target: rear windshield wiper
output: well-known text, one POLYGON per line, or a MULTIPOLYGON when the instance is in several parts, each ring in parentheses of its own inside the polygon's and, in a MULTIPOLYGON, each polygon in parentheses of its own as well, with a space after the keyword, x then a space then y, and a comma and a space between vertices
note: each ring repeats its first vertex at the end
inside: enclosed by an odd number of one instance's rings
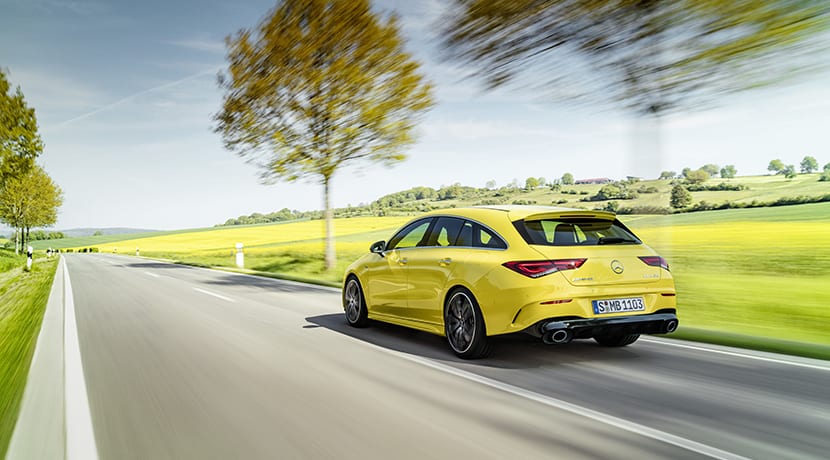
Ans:
POLYGON ((609 244, 640 243, 638 241, 620 237, 600 237, 597 242, 598 245, 609 244))

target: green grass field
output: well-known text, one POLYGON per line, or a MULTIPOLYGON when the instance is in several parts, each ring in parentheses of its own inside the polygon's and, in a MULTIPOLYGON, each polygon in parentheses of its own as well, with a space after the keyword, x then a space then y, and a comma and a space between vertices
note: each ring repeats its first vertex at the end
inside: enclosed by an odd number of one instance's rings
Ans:
MULTIPOLYGON (((737 203, 773 202, 781 198, 801 196, 817 197, 830 194, 830 182, 818 182, 819 174, 801 174, 792 179, 787 179, 781 175, 745 176, 728 179, 713 178, 707 181, 704 185, 713 186, 723 183, 747 186, 748 190, 730 191, 703 191, 691 192, 694 204, 703 201, 712 204, 719 204, 729 201, 737 203)), ((454 206, 464 206, 473 205, 483 201, 494 201, 500 204, 510 204, 514 201, 521 201, 544 205, 552 205, 590 209, 604 206, 607 201, 586 202, 580 200, 595 195, 603 185, 582 184, 584 185, 563 185, 559 191, 553 191, 546 187, 540 187, 531 191, 521 190, 510 190, 503 196, 499 196, 500 191, 491 191, 472 198, 437 201, 433 200, 422 200, 413 203, 444 208, 454 206)), ((669 208, 672 180, 643 180, 629 187, 634 190, 640 189, 657 188, 655 193, 638 193, 638 198, 627 200, 613 200, 623 207, 644 207, 669 208)))
POLYGON ((31 272, 24 272, 25 257, 17 256, 4 250, 0 250, 0 458, 4 458, 14 429, 35 345, 44 313, 57 263, 56 259, 51 260, 41 259, 36 261, 31 272))

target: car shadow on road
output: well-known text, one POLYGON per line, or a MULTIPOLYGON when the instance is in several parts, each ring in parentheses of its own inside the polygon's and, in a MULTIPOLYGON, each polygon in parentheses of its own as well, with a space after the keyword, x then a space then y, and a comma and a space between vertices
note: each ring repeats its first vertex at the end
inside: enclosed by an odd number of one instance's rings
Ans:
POLYGON ((460 359, 454 355, 444 337, 382 322, 370 321, 369 326, 365 328, 354 328, 347 324, 342 313, 306 317, 306 321, 314 325, 387 349, 407 354, 423 357, 470 370, 480 367, 502 369, 524 369, 544 367, 550 367, 589 362, 618 362, 635 359, 641 362, 644 357, 633 348, 611 348, 601 347, 592 340, 578 340, 568 344, 558 345, 545 345, 540 340, 525 334, 514 334, 490 338, 494 341, 494 351, 490 357, 472 361, 460 359))
POLYGON ((220 286, 240 286, 258 288, 269 291, 289 292, 320 293, 330 293, 330 290, 312 285, 288 282, 282 280, 264 277, 217 272, 222 274, 217 278, 204 281, 205 284, 220 286))

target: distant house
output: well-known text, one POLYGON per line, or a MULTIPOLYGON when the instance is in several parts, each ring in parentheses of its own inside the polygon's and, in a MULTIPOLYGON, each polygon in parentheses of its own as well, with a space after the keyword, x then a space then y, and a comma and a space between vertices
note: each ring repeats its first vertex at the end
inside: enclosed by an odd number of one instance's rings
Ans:
POLYGON ((577 180, 576 179, 575 184, 579 185, 580 184, 607 184, 613 182, 611 179, 607 178, 591 178, 589 179, 583 179, 577 180))

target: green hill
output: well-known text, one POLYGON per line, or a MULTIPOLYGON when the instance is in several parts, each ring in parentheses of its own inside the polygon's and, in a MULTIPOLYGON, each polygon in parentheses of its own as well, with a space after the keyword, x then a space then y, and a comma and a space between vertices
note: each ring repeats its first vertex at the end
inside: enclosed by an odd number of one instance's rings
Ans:
MULTIPOLYGON (((435 189, 427 187, 418 187, 386 195, 367 205, 334 209, 335 217, 413 215, 435 209, 480 205, 509 204, 526 204, 553 205, 576 208, 614 210, 622 214, 669 214, 674 212, 669 203, 674 180, 640 180, 634 179, 605 184, 545 185, 530 190, 514 186, 507 186, 495 189, 470 187, 456 184, 435 189)), ((830 182, 819 182, 820 174, 801 174, 790 180, 781 175, 749 176, 727 179, 713 178, 698 187, 716 190, 692 191, 693 208, 703 210, 719 207, 757 207, 784 200, 793 200, 797 204, 812 200, 830 201, 830 182)), ((240 223, 265 223, 286 217, 284 210, 278 213, 266 214, 257 213, 228 220, 224 225, 234 225, 240 223)), ((304 217, 315 219, 323 218, 321 210, 303 213, 304 217)))

